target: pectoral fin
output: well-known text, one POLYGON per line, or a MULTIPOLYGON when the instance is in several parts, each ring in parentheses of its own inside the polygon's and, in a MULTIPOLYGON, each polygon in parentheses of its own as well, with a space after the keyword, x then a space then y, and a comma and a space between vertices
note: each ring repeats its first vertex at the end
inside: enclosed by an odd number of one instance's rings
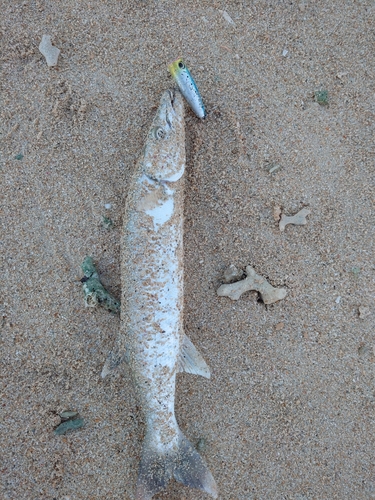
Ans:
POLYGON ((179 372, 184 372, 204 376, 202 377, 210 378, 210 370, 208 366, 203 358, 196 348, 187 335, 183 335, 183 339, 181 347, 180 357, 179 362, 179 372))
POLYGON ((116 350, 111 351, 107 357, 106 361, 103 367, 101 374, 101 376, 103 379, 108 375, 114 372, 119 365, 124 361, 127 362, 129 361, 129 355, 127 351, 121 353, 118 349, 114 349, 116 350))

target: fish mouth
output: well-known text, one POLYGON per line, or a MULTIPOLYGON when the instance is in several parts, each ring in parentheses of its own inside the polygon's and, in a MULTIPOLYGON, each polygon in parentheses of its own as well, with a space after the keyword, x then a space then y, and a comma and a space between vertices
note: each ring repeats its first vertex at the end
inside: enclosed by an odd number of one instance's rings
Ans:
MULTIPOLYGON (((174 107, 175 99, 175 90, 173 89, 168 89, 169 95, 169 99, 172 110, 175 111, 174 107)), ((172 129, 172 123, 169 116, 169 111, 167 106, 166 111, 165 120, 170 129, 172 129)))
POLYGON ((173 89, 169 89, 170 100, 172 108, 174 109, 175 94, 175 90, 173 89))

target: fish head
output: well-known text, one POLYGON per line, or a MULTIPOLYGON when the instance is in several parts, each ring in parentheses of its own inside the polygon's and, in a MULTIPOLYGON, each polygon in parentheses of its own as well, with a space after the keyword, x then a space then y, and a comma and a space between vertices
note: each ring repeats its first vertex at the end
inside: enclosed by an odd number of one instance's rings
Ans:
POLYGON ((178 90, 167 90, 162 95, 158 109, 149 132, 144 151, 143 168, 146 175, 156 180, 174 182, 181 178, 184 172, 186 159, 185 148, 184 102, 181 95, 178 90))

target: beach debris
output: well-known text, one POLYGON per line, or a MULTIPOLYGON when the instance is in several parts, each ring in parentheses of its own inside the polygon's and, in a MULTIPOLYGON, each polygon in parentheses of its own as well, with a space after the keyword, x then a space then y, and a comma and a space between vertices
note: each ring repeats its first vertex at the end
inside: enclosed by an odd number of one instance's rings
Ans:
POLYGON ((113 227, 114 223, 113 222, 110 218, 103 216, 102 217, 102 225, 105 229, 109 229, 113 227))
POLYGON ((339 296, 335 299, 335 303, 338 304, 339 304, 341 300, 341 296, 339 296))
POLYGON ((260 294, 262 299, 265 304, 271 304, 286 298, 287 292, 285 288, 278 289, 269 284, 266 279, 256 273, 254 269, 250 266, 246 266, 246 278, 240 281, 234 283, 221 285, 217 291, 217 295, 222 296, 226 296, 233 300, 238 300, 243 293, 250 290, 256 291, 260 294))
POLYGON ((288 50, 286 49, 284 49, 282 53, 283 57, 286 57, 288 53, 288 50))
POLYGON ((283 329, 285 325, 284 322, 281 322, 275 325, 275 330, 278 331, 282 330, 283 329))
POLYGON ((57 64, 58 58, 60 51, 57 47, 53 46, 51 42, 51 36, 47 35, 43 35, 42 40, 39 46, 39 50, 45 58, 48 66, 50 67, 58 65, 57 64))
POLYGON ((235 23, 228 13, 224 10, 222 10, 218 9, 220 13, 221 13, 223 17, 228 23, 233 25, 233 26, 237 25, 235 23))
POLYGON ((284 214, 281 215, 281 219, 279 223, 279 227, 280 231, 284 231, 286 226, 286 225, 290 224, 297 225, 306 225, 307 223, 306 216, 310 214, 311 212, 310 210, 304 208, 304 209, 300 210, 298 213, 293 216, 287 216, 284 214))
POLYGON ((74 411, 64 411, 58 415, 60 416, 60 417, 62 421, 70 420, 79 415, 78 412, 74 411))
POLYGON ((276 222, 279 222, 281 214, 281 207, 279 206, 275 206, 273 210, 273 217, 276 222))
POLYGON ((107 203, 103 206, 105 206, 105 209, 109 210, 110 208, 111 210, 112 206, 110 203, 107 203))
POLYGON ((235 281, 238 281, 243 275, 243 271, 238 269, 235 265, 231 264, 228 268, 226 268, 223 274, 223 281, 226 283, 231 283, 235 281))
POLYGON ((273 174, 281 170, 282 166, 278 164, 271 163, 271 164, 267 166, 267 169, 270 174, 273 174))
POLYGON ((207 441, 204 437, 200 437, 202 438, 199 438, 195 446, 198 452, 204 452, 207 446, 207 441))
POLYGON ((104 287, 101 283, 96 269, 93 263, 93 259, 91 257, 87 256, 84 260, 81 266, 84 276, 81 280, 85 297, 85 303, 87 307, 96 307, 98 304, 112 312, 120 312, 120 302, 115 299, 104 287))
POLYGON ((84 419, 80 418, 73 418, 75 419, 70 419, 65 421, 60 424, 55 428, 54 433, 57 435, 62 435, 66 434, 69 430, 75 430, 80 428, 84 426, 84 419))
POLYGON ((321 105, 328 105, 328 91, 326 90, 317 90, 316 92, 315 90, 314 97, 316 102, 321 105))
POLYGON ((369 317, 370 312, 370 308, 366 306, 359 306, 358 308, 359 318, 361 319, 365 319, 368 315, 369 317))
POLYGON ((15 156, 16 161, 17 160, 22 160, 24 157, 25 156, 21 153, 15 156))
POLYGON ((351 269, 351 270, 355 278, 358 278, 361 270, 359 267, 356 266, 351 269))
POLYGON ((206 114, 202 98, 200 94, 196 84, 190 72, 184 63, 182 59, 178 59, 172 63, 168 67, 168 69, 178 86, 182 94, 193 110, 196 115, 201 119, 205 118, 206 114))

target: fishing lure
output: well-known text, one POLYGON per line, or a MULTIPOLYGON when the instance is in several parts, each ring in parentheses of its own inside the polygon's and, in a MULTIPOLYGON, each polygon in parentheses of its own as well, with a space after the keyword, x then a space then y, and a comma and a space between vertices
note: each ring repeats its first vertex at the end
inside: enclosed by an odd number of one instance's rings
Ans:
POLYGON ((206 114, 202 98, 197 87, 195 82, 190 72, 184 63, 182 59, 178 59, 172 63, 167 67, 172 76, 175 80, 182 94, 191 107, 195 113, 200 119, 205 118, 206 114))

